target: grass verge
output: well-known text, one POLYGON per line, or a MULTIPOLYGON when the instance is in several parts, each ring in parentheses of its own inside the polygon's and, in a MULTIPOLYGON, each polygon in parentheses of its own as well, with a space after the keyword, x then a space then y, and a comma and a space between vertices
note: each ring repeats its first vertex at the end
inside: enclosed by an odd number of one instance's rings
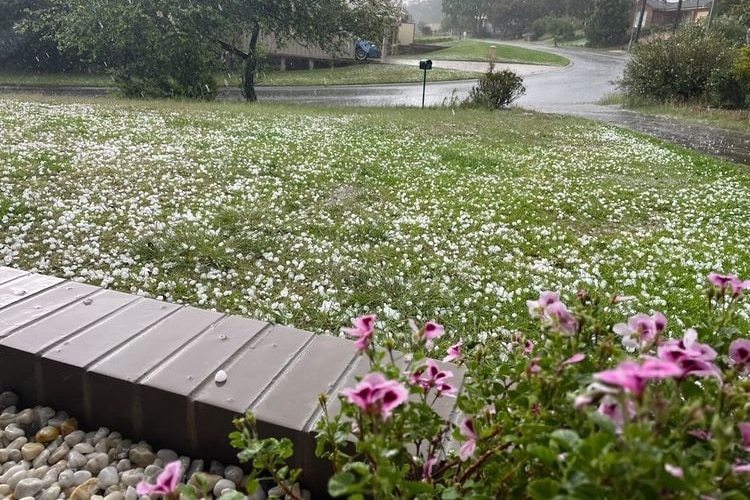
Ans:
POLYGON ((445 48, 429 53, 429 58, 437 60, 450 60, 479 61, 484 62, 488 61, 491 46, 496 46, 496 54, 495 61, 503 63, 516 63, 564 66, 570 63, 567 58, 558 55, 536 50, 481 41, 469 40, 467 41, 451 42, 447 44, 440 44, 446 46, 445 48))
MULTIPOLYGON (((396 83, 413 83, 422 81, 422 72, 416 68, 400 65, 369 63, 336 68, 323 68, 311 70, 279 71, 264 71, 259 74, 258 85, 280 86, 284 85, 303 86, 379 84, 396 83)), ((114 84, 110 76, 102 74, 40 74, 16 72, 0 72, 0 85, 52 87, 50 86, 112 87, 114 84)), ((476 79, 481 73, 435 68, 430 74, 430 81, 446 81, 476 79)), ((237 74, 222 74, 217 76, 218 84, 226 86, 239 86, 241 77, 237 74)))
POLYGON ((638 102, 631 101, 621 94, 617 93, 611 95, 600 101, 600 104, 611 105, 621 105, 626 108, 651 116, 670 116, 687 122, 701 124, 750 134, 750 110, 737 110, 713 108, 703 106, 674 103, 655 103, 642 101, 638 102))
POLYGON ((696 293, 709 270, 746 273, 750 263, 750 181, 746 169, 696 154, 608 125, 517 110, 503 111, 330 108, 212 103, 38 100, 19 97, 0 99, 0 235, 0 263, 78 280, 119 290, 289 324, 319 332, 335 333, 354 316, 375 312, 398 343, 408 318, 433 319, 447 325, 446 345, 462 337, 467 343, 509 334, 527 323, 526 299, 536 299, 540 290, 560 290, 568 300, 579 290, 636 296, 634 301, 617 305, 616 314, 658 309, 668 314, 675 336, 705 304, 696 293))

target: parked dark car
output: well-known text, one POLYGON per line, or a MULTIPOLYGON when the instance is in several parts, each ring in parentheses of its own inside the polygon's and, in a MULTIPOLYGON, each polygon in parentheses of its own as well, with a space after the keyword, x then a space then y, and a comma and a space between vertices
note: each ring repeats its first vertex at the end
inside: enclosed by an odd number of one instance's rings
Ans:
POLYGON ((354 55, 356 60, 365 60, 369 58, 381 58, 381 51, 376 47, 374 43, 365 40, 359 39, 355 45, 355 51, 354 55))

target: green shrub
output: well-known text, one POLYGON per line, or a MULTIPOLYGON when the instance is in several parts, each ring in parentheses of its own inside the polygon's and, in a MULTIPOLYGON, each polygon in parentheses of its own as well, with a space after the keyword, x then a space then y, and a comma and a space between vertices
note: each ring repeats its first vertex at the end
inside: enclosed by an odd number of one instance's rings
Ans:
POLYGON ((625 68, 620 87, 630 99, 647 99, 659 101, 697 102, 715 105, 730 105, 738 101, 738 87, 732 76, 732 68, 737 52, 723 37, 706 35, 702 25, 684 27, 673 37, 666 39, 657 39, 636 47, 632 58, 625 68))
POLYGON ((738 51, 738 55, 733 66, 732 73, 735 79, 740 86, 742 94, 744 97, 743 106, 750 108, 750 46, 746 46, 738 51))
POLYGON ((517 99, 525 93, 525 89, 522 77, 509 70, 505 70, 494 73, 492 65, 489 70, 479 81, 479 85, 471 90, 470 94, 464 104, 468 106, 479 107, 491 109, 498 109, 506 106, 517 99))
POLYGON ((529 33, 532 40, 538 39, 547 34, 552 35, 557 41, 567 41, 575 39, 575 34, 576 26, 573 18, 546 16, 533 22, 529 33))

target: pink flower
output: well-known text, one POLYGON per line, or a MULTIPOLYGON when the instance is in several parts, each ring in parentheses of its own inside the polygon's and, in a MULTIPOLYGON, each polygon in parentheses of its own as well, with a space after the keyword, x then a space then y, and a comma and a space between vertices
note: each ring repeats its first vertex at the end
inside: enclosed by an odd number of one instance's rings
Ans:
POLYGON ((750 280, 741 281, 737 275, 721 275, 712 271, 708 276, 708 280, 711 284, 720 289, 721 293, 724 293, 725 289, 730 288, 733 298, 738 298, 746 289, 750 288, 750 280))
POLYGON ((565 304, 559 301, 549 305, 544 309, 543 316, 543 325, 551 330, 567 336, 572 336, 578 331, 578 322, 570 312, 565 304))
POLYGON ((560 301, 558 292, 542 291, 537 301, 527 301, 527 306, 531 317, 535 319, 541 318, 544 310, 550 305, 560 301))
POLYGON ((431 479, 432 473, 434 467, 437 463, 438 459, 433 457, 429 459, 424 463, 423 468, 423 481, 427 481, 431 479))
POLYGON ((583 361, 586 357, 584 353, 577 353, 562 362, 561 365, 562 366, 579 363, 579 362, 583 361))
POLYGON ((359 317, 353 320, 354 328, 344 328, 343 331, 347 334, 358 338, 355 343, 357 349, 357 353, 361 353, 367 349, 370 341, 373 337, 376 318, 376 314, 372 314, 359 317))
MULTIPOLYGON (((621 404, 616 399, 608 395, 602 398, 600 405, 597 409, 598 413, 607 417, 614 423, 618 431, 621 431, 625 421, 625 415, 621 404)), ((636 408, 633 401, 627 401, 626 405, 628 417, 630 419, 636 416, 636 408)))
POLYGON ((655 312, 653 316, 649 316, 645 314, 638 314, 629 318, 627 324, 623 323, 618 323, 613 326, 613 331, 617 334, 623 336, 622 343, 624 347, 633 349, 645 347, 654 343, 666 328, 667 320, 665 316, 659 312, 655 312))
POLYGON ((583 407, 598 401, 608 395, 617 394, 617 389, 598 382, 594 382, 587 387, 587 392, 576 397, 574 401, 574 408, 579 410, 583 407))
POLYGON ((697 438, 703 441, 711 441, 712 437, 712 434, 708 431, 701 429, 694 429, 690 431, 689 430, 687 434, 697 438))
POLYGON ((350 402, 357 405, 367 414, 388 418, 393 410, 404 402, 408 396, 408 390, 402 385, 396 381, 386 379, 379 373, 370 373, 359 382, 355 388, 344 389, 342 392, 350 402))
POLYGON ((444 334, 445 330, 443 326, 433 321, 429 321, 425 323, 424 327, 420 329, 412 319, 409 323, 413 332, 413 338, 417 341, 424 341, 426 349, 431 349, 434 345, 434 339, 440 338, 444 334))
POLYGON ((744 446, 745 451, 750 451, 750 422, 742 422, 738 424, 738 425, 743 443, 743 448, 744 446))
POLYGON ((737 464, 732 467, 732 471, 735 473, 746 473, 750 472, 750 464, 737 464))
POLYGON ((476 447, 476 442, 478 438, 474 428, 473 419, 469 418, 465 418, 460 425, 460 434, 468 439, 461 447, 459 451, 459 456, 462 461, 466 461, 475 451, 476 447))
POLYGON ((678 466, 676 466, 669 464, 665 464, 664 467, 666 471, 667 472, 673 476, 678 478, 682 478, 684 477, 684 473, 683 469, 678 466))
POLYGON ((660 345, 657 349, 658 358, 677 364, 683 371, 682 376, 690 375, 703 376, 714 376, 721 381, 721 371, 711 362, 717 357, 717 353, 708 345, 697 342, 697 332, 693 329, 688 329, 685 332, 682 340, 669 340, 660 345))
POLYGON ((443 362, 450 362, 460 360, 462 355, 461 348, 464 342, 460 341, 459 342, 449 347, 447 351, 448 355, 443 358, 443 362))
POLYGON ((412 374, 411 379, 412 384, 420 386, 423 390, 428 391, 432 388, 436 388, 437 396, 444 396, 455 397, 457 392, 456 387, 445 381, 453 376, 452 371, 442 370, 433 359, 426 359, 426 365, 419 368, 412 374))
POLYGON ((745 370, 750 366, 750 340, 744 339, 737 339, 730 344, 729 351, 729 355, 733 362, 745 370))
POLYGON ((136 491, 138 495, 149 495, 156 494, 167 495, 175 492, 181 476, 181 461, 175 461, 168 464, 158 476, 155 484, 150 484, 143 480, 137 484, 136 491))
POLYGON ((594 374, 594 378, 599 381, 611 385, 619 387, 639 397, 642 393, 648 381, 654 379, 664 379, 674 377, 678 377, 682 375, 682 369, 675 364, 671 362, 653 358, 645 358, 642 364, 638 364, 632 361, 623 361, 617 368, 601 372, 594 374))
POLYGON ((530 340, 526 340, 524 343, 524 353, 526 354, 530 354, 533 352, 534 348, 534 343, 530 340))
POLYGON ((635 300, 636 298, 635 296, 615 295, 612 300, 613 303, 616 304, 635 300))

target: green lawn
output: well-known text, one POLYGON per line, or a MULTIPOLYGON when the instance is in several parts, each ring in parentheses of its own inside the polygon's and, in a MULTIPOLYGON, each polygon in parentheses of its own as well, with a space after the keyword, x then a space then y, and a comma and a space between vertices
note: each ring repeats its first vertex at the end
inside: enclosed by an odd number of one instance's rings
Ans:
POLYGON ((668 315, 675 336, 705 304, 697 292, 709 271, 739 272, 747 277, 750 261, 750 177, 744 168, 670 146, 612 126, 522 111, 488 112, 458 109, 355 109, 243 104, 100 101, 79 102, 16 97, 0 99, 0 263, 130 292, 334 334, 354 316, 375 312, 398 341, 408 318, 434 319, 447 325, 446 344, 508 335, 528 322, 526 300, 537 299, 540 290, 559 290, 570 303, 578 290, 636 296, 612 310, 616 315, 658 309, 668 315))
POLYGON ((481 41, 469 40, 442 44, 447 47, 428 54, 432 60, 440 60, 488 61, 491 46, 496 46, 496 53, 495 62, 518 63, 564 66, 570 62, 564 57, 546 52, 500 44, 481 41))
POLYGON ((0 71, 0 85, 27 86, 64 86, 107 87, 114 85, 111 77, 107 74, 53 73, 42 73, 11 71, 0 71))

